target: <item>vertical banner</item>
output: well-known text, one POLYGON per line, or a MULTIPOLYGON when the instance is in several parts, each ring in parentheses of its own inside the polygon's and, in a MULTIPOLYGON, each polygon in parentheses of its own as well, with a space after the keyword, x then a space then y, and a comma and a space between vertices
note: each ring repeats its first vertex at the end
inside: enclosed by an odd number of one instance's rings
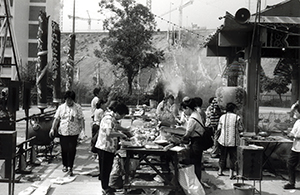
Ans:
POLYGON ((76 37, 74 33, 72 34, 70 34, 69 37, 70 38, 67 50, 67 55, 68 57, 66 65, 66 91, 68 90, 72 90, 73 79, 74 69, 74 62, 75 44, 75 37, 76 37))
POLYGON ((43 111, 47 106, 47 56, 48 52, 47 48, 48 40, 47 41, 48 35, 48 25, 49 15, 47 18, 46 13, 47 12, 42 11, 41 10, 38 18, 39 22, 39 23, 37 39, 38 39, 38 47, 37 45, 38 54, 37 52, 38 57, 36 67, 36 75, 37 79, 36 80, 37 90, 37 94, 38 108, 43 111))
POLYGON ((60 58, 61 58, 60 54, 61 38, 61 33, 59 27, 59 25, 54 21, 53 20, 51 24, 52 28, 52 44, 53 62, 52 66, 53 76, 52 78, 53 82, 53 102, 58 104, 59 103, 61 102, 61 86, 60 88, 61 82, 61 69, 60 71, 61 63, 60 58))

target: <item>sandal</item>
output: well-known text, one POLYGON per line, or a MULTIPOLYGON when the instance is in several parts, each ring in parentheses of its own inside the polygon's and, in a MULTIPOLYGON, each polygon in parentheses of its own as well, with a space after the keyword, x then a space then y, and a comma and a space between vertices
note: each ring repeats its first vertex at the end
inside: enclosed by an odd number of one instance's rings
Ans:
POLYGON ((62 171, 65 172, 69 171, 67 170, 69 169, 65 166, 64 165, 62 171))
POLYGON ((222 173, 219 173, 218 171, 217 175, 220 176, 226 176, 222 173))
POLYGON ((236 176, 232 176, 231 175, 230 180, 235 180, 236 178, 236 176))

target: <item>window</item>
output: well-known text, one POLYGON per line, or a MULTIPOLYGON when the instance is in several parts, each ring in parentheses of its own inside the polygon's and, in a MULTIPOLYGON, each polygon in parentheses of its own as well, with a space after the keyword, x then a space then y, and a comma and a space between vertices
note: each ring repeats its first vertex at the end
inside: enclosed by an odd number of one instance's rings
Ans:
POLYGON ((29 21, 38 21, 38 18, 40 11, 44 11, 45 13, 45 6, 30 6, 29 17, 29 21))

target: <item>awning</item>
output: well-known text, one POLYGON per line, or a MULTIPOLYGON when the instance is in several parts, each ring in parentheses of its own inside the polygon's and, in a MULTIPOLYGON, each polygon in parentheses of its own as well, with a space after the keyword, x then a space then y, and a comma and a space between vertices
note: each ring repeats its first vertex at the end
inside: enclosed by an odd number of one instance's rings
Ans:
MULTIPOLYGON (((275 23, 280 24, 300 24, 300 17, 295 17, 279 16, 260 16, 260 23, 270 23, 277 24, 275 23)), ((254 23, 255 21, 255 16, 251 16, 249 20, 250 23, 254 23)))

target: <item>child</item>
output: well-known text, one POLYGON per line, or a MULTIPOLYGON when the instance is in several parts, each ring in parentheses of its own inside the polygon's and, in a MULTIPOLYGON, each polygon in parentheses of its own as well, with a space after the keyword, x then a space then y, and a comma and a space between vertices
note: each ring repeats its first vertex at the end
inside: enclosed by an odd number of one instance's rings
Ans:
POLYGON ((295 189, 296 173, 296 169, 297 165, 300 161, 300 106, 297 101, 292 107, 292 112, 294 113, 293 117, 297 119, 293 126, 292 130, 291 131, 287 136, 293 138, 293 145, 287 161, 288 174, 289 178, 289 183, 288 183, 284 185, 284 189, 295 189))
POLYGON ((96 103, 96 108, 94 112, 93 122, 92 127, 92 133, 91 146, 91 150, 93 153, 97 153, 97 151, 95 147, 95 144, 97 140, 98 134, 99 129, 101 120, 104 114, 104 110, 101 107, 104 101, 100 100, 96 103))

